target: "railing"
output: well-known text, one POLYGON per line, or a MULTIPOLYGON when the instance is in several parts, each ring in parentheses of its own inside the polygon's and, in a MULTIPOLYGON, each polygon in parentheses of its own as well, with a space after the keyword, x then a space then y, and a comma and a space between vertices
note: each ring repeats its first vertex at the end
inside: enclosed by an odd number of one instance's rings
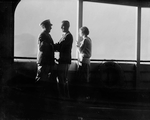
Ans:
MULTIPOLYGON (((137 62, 137 60, 127 60, 113 59, 90 59, 91 62, 94 61, 92 62, 97 61, 110 61, 123 62, 137 62)), ((36 60, 36 57, 16 57, 15 55, 14 59, 18 59, 27 60, 27 59, 32 60, 36 60)), ((145 62, 146 63, 150 62, 150 60, 140 60, 140 62, 145 62)), ((72 58, 72 60, 77 60, 77 58, 72 58)))

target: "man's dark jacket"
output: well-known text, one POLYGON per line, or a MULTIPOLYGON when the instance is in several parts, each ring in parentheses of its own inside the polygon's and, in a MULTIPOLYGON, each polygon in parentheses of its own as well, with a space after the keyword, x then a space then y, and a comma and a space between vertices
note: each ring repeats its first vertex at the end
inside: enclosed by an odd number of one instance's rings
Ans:
POLYGON ((71 54, 72 48, 73 38, 72 34, 69 32, 67 33, 61 38, 59 42, 55 44, 55 50, 59 52, 59 61, 58 59, 59 64, 71 64, 71 57, 72 59, 71 54))
POLYGON ((53 39, 52 39, 50 34, 45 32, 45 31, 41 33, 38 40, 38 50, 37 63, 41 65, 54 65, 54 44, 53 39))

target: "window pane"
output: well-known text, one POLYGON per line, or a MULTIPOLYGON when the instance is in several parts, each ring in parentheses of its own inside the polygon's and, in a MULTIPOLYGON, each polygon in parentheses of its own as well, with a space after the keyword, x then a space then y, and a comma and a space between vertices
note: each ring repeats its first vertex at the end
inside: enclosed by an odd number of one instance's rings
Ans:
POLYGON ((136 60, 136 8, 134 7, 117 5, 109 4, 96 3, 88 2, 84 2, 83 13, 83 25, 88 27, 90 31, 89 37, 90 36, 92 40, 92 58, 94 59, 98 58, 99 59, 113 59, 132 60, 136 60))
POLYGON ((142 31, 141 36, 141 60, 150 60, 150 9, 148 8, 143 8, 142 11, 141 30, 142 31))
MULTIPOLYGON (((70 31, 72 34, 74 38, 74 42, 76 39, 76 31, 77 5, 77 1, 75 0, 28 0, 21 0, 21 1, 18 5, 15 12, 15 36, 14 41, 15 39, 14 46, 14 54, 15 56, 24 57, 36 57, 37 51, 37 40, 39 35, 42 31, 41 27, 39 25, 42 21, 46 19, 50 19, 53 25, 52 28, 51 33, 50 33, 54 41, 54 43, 58 42, 60 39, 62 34, 61 29, 61 21, 64 20, 69 20, 70 22, 70 31)), ((72 56, 75 57, 76 57, 76 51, 75 42, 73 43, 72 56)))

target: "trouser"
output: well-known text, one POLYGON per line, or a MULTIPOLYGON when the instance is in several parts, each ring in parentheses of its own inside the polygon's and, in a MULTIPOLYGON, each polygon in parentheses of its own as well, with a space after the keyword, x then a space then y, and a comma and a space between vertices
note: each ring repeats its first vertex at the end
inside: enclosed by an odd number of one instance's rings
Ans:
POLYGON ((69 97, 68 81, 67 76, 68 74, 69 64, 58 64, 57 68, 58 82, 59 87, 58 87, 60 94, 61 97, 69 97))
POLYGON ((37 74, 35 80, 36 78, 36 82, 39 81, 49 81, 49 75, 53 70, 54 66, 52 65, 39 65, 38 63, 37 68, 37 74))
POLYGON ((90 65, 85 63, 83 63, 79 65, 78 72, 78 77, 80 78, 78 78, 80 83, 88 83, 89 81, 89 77, 90 65))
POLYGON ((79 85, 82 85, 80 86, 79 87, 79 92, 80 90, 79 95, 80 96, 85 96, 85 97, 89 96, 89 91, 88 84, 90 81, 89 82, 89 77, 90 65, 85 63, 83 63, 79 65, 78 72, 78 81, 79 85))

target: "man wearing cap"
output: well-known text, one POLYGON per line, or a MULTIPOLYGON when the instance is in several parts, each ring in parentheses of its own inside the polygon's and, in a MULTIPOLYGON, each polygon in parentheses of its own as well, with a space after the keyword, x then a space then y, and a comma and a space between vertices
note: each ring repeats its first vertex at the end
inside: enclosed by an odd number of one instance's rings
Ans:
POLYGON ((49 19, 44 21, 40 24, 43 30, 38 39, 38 46, 37 63, 37 71, 36 82, 39 81, 48 81, 49 77, 48 79, 49 73, 53 72, 52 71, 54 66, 55 61, 54 63, 54 43, 52 38, 50 34, 49 34, 52 28, 52 25, 49 19))

